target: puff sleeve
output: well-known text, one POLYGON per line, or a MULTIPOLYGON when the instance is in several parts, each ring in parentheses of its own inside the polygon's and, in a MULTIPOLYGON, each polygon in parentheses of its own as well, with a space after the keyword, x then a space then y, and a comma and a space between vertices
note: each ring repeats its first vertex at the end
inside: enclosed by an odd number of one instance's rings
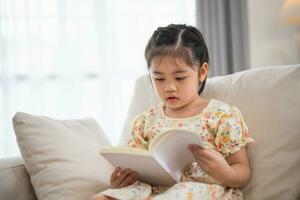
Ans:
POLYGON ((132 147, 146 149, 148 149, 149 143, 149 142, 145 136, 144 132, 145 126, 145 114, 140 114, 142 115, 139 115, 133 120, 130 131, 131 133, 131 138, 128 143, 129 146, 132 147))
POLYGON ((224 113, 219 114, 219 122, 217 127, 216 134, 215 142, 217 150, 220 152, 226 157, 240 150, 240 149, 253 141, 253 139, 249 137, 249 133, 248 128, 243 118, 241 113, 238 108, 234 107, 231 107, 229 111, 224 113))

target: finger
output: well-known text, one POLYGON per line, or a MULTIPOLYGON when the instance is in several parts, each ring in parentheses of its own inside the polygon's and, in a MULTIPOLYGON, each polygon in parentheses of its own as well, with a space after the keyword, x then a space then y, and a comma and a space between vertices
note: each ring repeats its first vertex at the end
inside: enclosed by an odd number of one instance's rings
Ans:
POLYGON ((189 144, 188 147, 189 150, 192 151, 193 151, 194 147, 193 148, 193 144, 189 144))
POLYGON ((197 161, 199 164, 199 162, 202 163, 207 162, 207 157, 205 149, 201 148, 202 147, 198 148, 196 145, 191 145, 190 144, 189 149, 197 161))
POLYGON ((132 180, 129 184, 130 185, 134 184, 138 179, 138 175, 136 178, 132 180))
POLYGON ((193 144, 194 147, 198 149, 206 149, 202 146, 197 144, 193 144))
POLYGON ((130 185, 130 183, 134 180, 136 180, 137 176, 138 175, 134 172, 131 172, 123 181, 120 186, 120 187, 124 187, 130 185))
POLYGON ((200 154, 196 151, 192 151, 192 153, 194 157, 197 161, 203 162, 203 158, 204 160, 203 156, 199 155, 200 154))
POLYGON ((212 162, 215 162, 219 156, 220 153, 217 151, 213 149, 202 149, 202 150, 199 148, 195 147, 195 148, 193 152, 194 157, 195 157, 199 164, 200 164, 200 161, 203 165, 207 165, 212 162))
POLYGON ((116 185, 120 186, 123 181, 132 171, 131 169, 127 169, 123 170, 117 178, 115 182, 116 184, 116 185))
POLYGON ((200 150, 204 150, 206 149, 202 146, 197 144, 192 144, 192 147, 195 149, 200 150))
POLYGON ((204 159, 208 161, 213 161, 217 158, 216 157, 220 156, 217 154, 221 154, 219 152, 213 149, 207 149, 201 150, 198 148, 199 155, 200 153, 203 158, 204 159))
POLYGON ((191 151, 195 151, 199 148, 196 147, 199 145, 193 144, 189 144, 188 147, 189 150, 191 151))
POLYGON ((134 184, 137 180, 138 179, 138 175, 136 172, 132 177, 131 181, 129 182, 129 186, 130 185, 134 184))
POLYGON ((215 153, 210 151, 214 151, 215 150, 205 148, 199 145, 195 144, 193 144, 191 150, 192 148, 192 151, 196 153, 201 155, 202 156, 206 158, 210 158, 212 157, 212 153, 215 153))
POLYGON ((134 171, 136 175, 135 176, 135 177, 130 184, 130 185, 134 183, 138 180, 139 174, 135 171, 134 171))
POLYGON ((121 168, 120 167, 116 167, 116 168, 112 174, 110 180, 110 182, 114 182, 117 178, 120 172, 121 172, 121 168))
POLYGON ((202 155, 205 149, 197 145, 193 144, 192 144, 188 146, 188 148, 194 155, 198 154, 202 155))

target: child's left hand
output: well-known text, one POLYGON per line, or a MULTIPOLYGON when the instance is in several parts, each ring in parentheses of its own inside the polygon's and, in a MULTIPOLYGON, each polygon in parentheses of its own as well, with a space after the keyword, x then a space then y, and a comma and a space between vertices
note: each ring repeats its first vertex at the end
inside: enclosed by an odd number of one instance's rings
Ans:
POLYGON ((217 180, 221 182, 223 182, 224 178, 230 174, 231 174, 232 170, 230 166, 223 156, 222 155, 222 154, 217 151, 216 150, 207 148, 207 149, 195 144, 189 144, 188 148, 193 154, 197 162, 203 171, 207 173, 209 175, 213 177, 217 180))

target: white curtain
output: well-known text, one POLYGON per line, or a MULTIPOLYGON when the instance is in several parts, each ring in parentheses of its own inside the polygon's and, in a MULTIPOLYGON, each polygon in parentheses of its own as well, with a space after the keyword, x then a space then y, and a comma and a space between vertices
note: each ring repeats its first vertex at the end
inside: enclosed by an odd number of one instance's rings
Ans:
POLYGON ((20 111, 62 119, 92 117, 96 119, 111 140, 113 144, 117 144, 126 115, 135 79, 147 72, 144 56, 144 49, 148 39, 156 27, 173 23, 184 23, 195 25, 195 4, 194 0, 101 0, 0 0, 0 158, 19 154, 12 126, 11 119, 16 112, 20 111))

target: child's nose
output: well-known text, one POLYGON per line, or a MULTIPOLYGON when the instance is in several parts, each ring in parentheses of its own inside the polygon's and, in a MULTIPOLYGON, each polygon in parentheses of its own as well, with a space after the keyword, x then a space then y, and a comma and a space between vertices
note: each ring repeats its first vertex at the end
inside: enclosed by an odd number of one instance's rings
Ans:
POLYGON ((168 92, 172 92, 177 90, 177 88, 175 84, 171 82, 169 84, 168 82, 165 88, 165 91, 168 92))

